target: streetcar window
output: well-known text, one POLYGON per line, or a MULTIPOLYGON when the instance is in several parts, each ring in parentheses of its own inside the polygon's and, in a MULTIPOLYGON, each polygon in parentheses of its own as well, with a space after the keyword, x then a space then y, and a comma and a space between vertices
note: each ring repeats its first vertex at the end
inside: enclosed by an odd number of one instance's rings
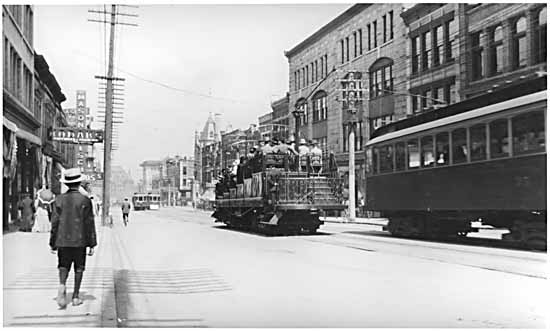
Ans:
POLYGON ((426 136, 421 138, 421 147, 422 151, 421 156, 421 163, 422 167, 432 167, 434 164, 434 151, 433 136, 426 136))
POLYGON ((367 148, 366 153, 366 159, 367 173, 372 174, 373 172, 373 167, 372 152, 372 148, 367 148))
POLYGON ((463 163, 467 161, 467 146, 466 129, 460 128, 453 131, 452 132, 453 163, 454 164, 463 163))
POLYGON ((470 127, 470 145, 471 161, 477 161, 486 159, 487 155, 486 154, 486 124, 479 124, 474 126, 470 127))
POLYGON ((393 170, 393 146, 391 145, 388 145, 380 147, 379 151, 380 169, 380 173, 385 173, 394 171, 393 170))
POLYGON ((372 156, 373 156, 372 165, 372 173, 375 174, 378 172, 378 148, 374 146, 372 156))
POLYGON ((514 154, 518 154, 519 155, 528 153, 545 152, 545 134, 544 129, 545 121, 543 112, 537 111, 524 114, 512 118, 512 125, 513 147, 514 154))
POLYGON ((448 165, 449 163, 449 133, 447 132, 443 132, 436 135, 436 164, 437 166, 441 166, 448 165))
POLYGON ((508 127, 508 119, 500 119, 494 121, 490 123, 490 152, 491 158, 497 158, 509 156, 509 152, 510 150, 509 146, 508 127))
POLYGON ((405 143, 403 142, 397 142, 395 146, 395 154, 396 162, 395 167, 396 165, 396 171, 400 171, 405 170, 405 143))
POLYGON ((408 168, 410 169, 414 168, 418 168, 420 165, 419 144, 417 139, 412 139, 414 140, 409 140, 407 144, 408 156, 408 168))

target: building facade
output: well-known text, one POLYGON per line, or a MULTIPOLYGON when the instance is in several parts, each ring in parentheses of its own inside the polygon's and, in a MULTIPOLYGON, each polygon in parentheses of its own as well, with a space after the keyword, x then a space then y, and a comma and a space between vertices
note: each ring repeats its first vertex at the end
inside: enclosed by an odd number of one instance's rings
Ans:
POLYGON ((384 124, 407 116, 407 94, 406 49, 405 45, 407 40, 406 27, 400 14, 406 9, 402 4, 391 3, 389 4, 358 4, 354 5, 293 48, 285 53, 289 63, 289 103, 290 111, 299 110, 304 114, 297 118, 290 116, 290 130, 294 133, 297 121, 300 138, 316 140, 323 148, 326 153, 334 153, 340 171, 346 179, 348 170, 348 146, 349 126, 346 122, 348 115, 344 107, 345 96, 342 91, 350 72, 359 72, 361 76, 362 98, 355 134, 356 185, 359 189, 358 198, 364 195, 364 147, 372 130, 384 124))
POLYGON ((144 193, 158 193, 159 191, 158 181, 161 176, 161 171, 162 161, 154 160, 148 160, 141 163, 139 167, 142 167, 142 179, 140 185, 140 190, 144 193))
POLYGON ((55 194, 61 194, 61 185, 59 181, 61 174, 64 169, 74 167, 74 156, 76 152, 76 146, 72 144, 66 144, 52 140, 52 130, 58 127, 65 127, 68 125, 65 113, 61 105, 66 99, 55 77, 50 71, 44 56, 37 54, 35 56, 35 75, 34 108, 40 122, 39 134, 42 142, 42 151, 40 171, 40 177, 42 185, 49 187, 55 194))
POLYGON ((33 35, 33 7, 28 5, 2 5, 3 39, 3 155, 3 209, 3 227, 7 228, 10 217, 15 220, 17 216, 17 203, 25 193, 33 196, 40 181, 40 175, 39 166, 41 150, 41 140, 39 134, 40 121, 34 109, 34 58, 33 35))

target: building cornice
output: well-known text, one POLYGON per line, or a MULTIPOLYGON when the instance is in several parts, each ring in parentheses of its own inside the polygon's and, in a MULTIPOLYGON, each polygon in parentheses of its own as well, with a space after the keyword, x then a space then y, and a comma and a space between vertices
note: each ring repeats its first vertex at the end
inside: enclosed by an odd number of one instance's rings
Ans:
POLYGON ((358 14, 363 10, 372 4, 359 3, 361 4, 355 4, 324 26, 322 27, 310 36, 288 51, 285 51, 284 54, 288 59, 306 48, 319 40, 324 36, 343 24, 343 23, 347 21, 358 14))

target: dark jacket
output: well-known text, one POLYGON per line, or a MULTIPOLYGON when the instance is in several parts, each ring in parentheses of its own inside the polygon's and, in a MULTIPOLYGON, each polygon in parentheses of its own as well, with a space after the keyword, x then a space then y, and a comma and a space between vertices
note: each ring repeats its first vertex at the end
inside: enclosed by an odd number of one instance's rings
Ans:
POLYGON ((122 212, 128 214, 130 212, 131 206, 129 202, 128 201, 124 201, 121 206, 122 212))
POLYGON ((57 197, 53 205, 52 226, 50 240, 50 245, 52 248, 65 247, 93 247, 97 246, 95 225, 91 200, 77 190, 71 189, 69 191, 57 197))

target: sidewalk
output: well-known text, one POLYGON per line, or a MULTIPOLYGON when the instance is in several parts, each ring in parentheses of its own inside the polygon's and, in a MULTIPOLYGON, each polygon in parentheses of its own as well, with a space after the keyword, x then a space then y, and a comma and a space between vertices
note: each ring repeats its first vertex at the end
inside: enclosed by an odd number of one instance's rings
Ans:
MULTIPOLYGON (((69 304, 65 310, 59 309, 55 300, 58 285, 57 256, 50 253, 48 242, 50 233, 13 232, 3 235, 3 326, 32 327, 42 326, 51 327, 116 327, 114 288, 111 249, 112 244, 110 228, 102 227, 99 222, 96 226, 98 241, 95 255, 91 257, 87 256, 86 266, 79 296, 85 301, 82 305, 75 307, 69 304)), ((72 295, 74 280, 74 271, 72 268, 67 283, 67 296, 70 301, 72 295)))

